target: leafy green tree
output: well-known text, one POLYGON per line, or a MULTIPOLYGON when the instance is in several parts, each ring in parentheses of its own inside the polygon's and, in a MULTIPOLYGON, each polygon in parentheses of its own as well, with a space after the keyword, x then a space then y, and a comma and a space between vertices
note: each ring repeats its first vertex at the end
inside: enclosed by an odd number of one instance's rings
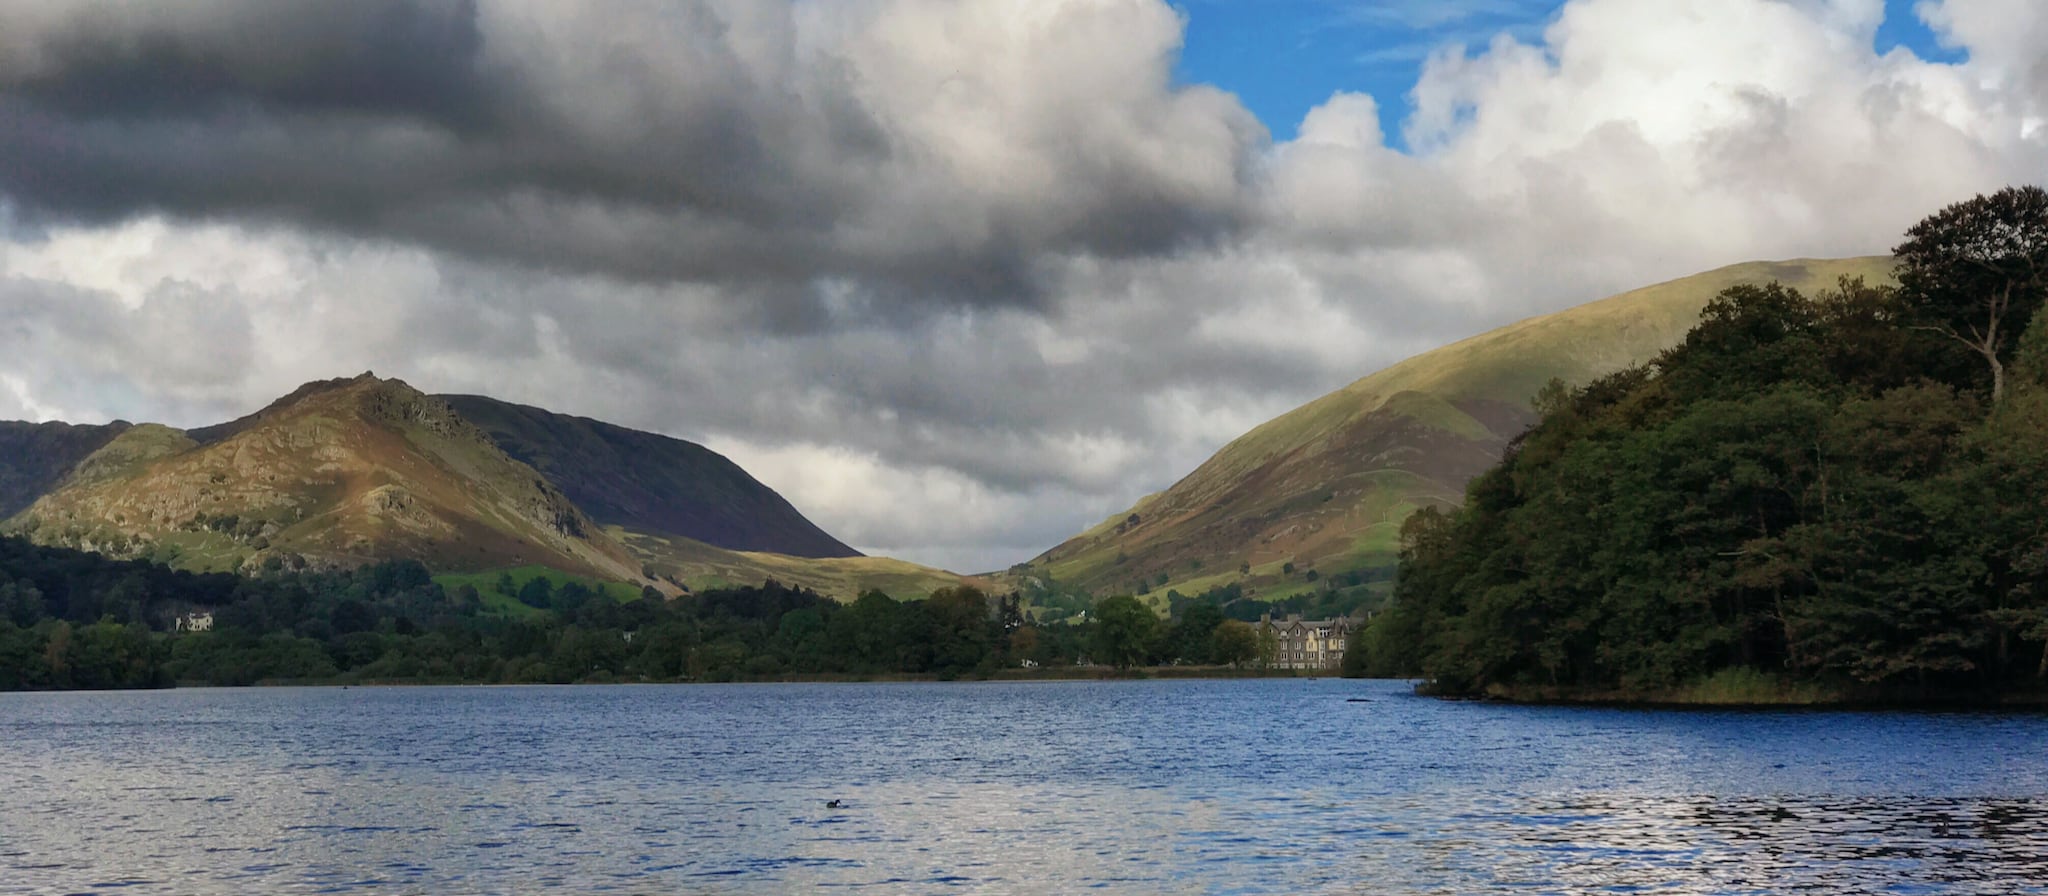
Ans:
POLYGON ((903 668, 919 646, 929 649, 929 645, 915 645, 909 642, 914 627, 905 621, 906 613, 901 604, 880 591, 869 590, 843 611, 835 615, 828 625, 831 641, 844 658, 849 670, 865 672, 892 671, 922 671, 922 663, 915 670, 903 668))
POLYGON ((1346 678, 1369 678, 1369 656, 1367 642, 1369 627, 1362 625, 1351 630, 1346 639, 1346 645, 1339 673, 1346 678))
MULTIPOLYGON (((2048 493, 2048 368, 2024 360, 2014 365, 2013 391, 1982 425, 1956 441, 1962 461, 1933 485, 1930 505, 1943 522, 1941 551, 1980 558, 1981 619, 1990 649, 1986 662, 1996 676, 2048 679, 2048 518, 2042 514, 2041 496, 2048 493)), ((2030 341, 2048 328, 2048 315, 2038 316, 2028 334, 2030 341)))
POLYGON ((1737 666, 1785 677, 1917 693, 2009 688, 2048 678, 2048 532, 2037 497, 2048 489, 2048 326, 2040 322, 2048 197, 2029 187, 1950 207, 1909 234, 1899 292, 1848 281, 1811 301, 1777 284, 1731 288, 1709 304, 1697 328, 1648 367, 1626 369, 1573 390, 1556 383, 1539 396, 1540 422, 1510 446, 1500 466, 1471 482, 1461 511, 1417 513, 1405 526, 1395 600, 1357 636, 1355 669, 1370 674, 1424 674, 1442 692, 1469 693, 1536 688, 1664 693, 1737 666), (1969 359, 1951 345, 1971 344, 1981 363, 1969 359), (1988 369, 1989 414, 1980 401, 1988 369))
POLYGON ((539 609, 548 609, 553 605, 554 591, 552 582, 545 576, 541 575, 532 578, 519 588, 517 599, 525 605, 539 609))
POLYGON ((20 627, 31 626, 45 615, 46 608, 41 591, 30 581, 15 582, 0 582, 0 619, 7 620, 20 627))
POLYGON ((1259 655, 1259 634, 1252 624, 1238 620, 1223 620, 1216 625, 1210 635, 1209 653, 1212 662, 1241 667, 1256 660, 1259 655))
POLYGON ((1133 596, 1119 595, 1103 599, 1098 603, 1093 614, 1094 630, 1092 645, 1098 659, 1121 669, 1144 663, 1149 657, 1155 636, 1159 628, 1159 620, 1154 612, 1133 596))
POLYGON ((1981 358, 1990 371, 1992 404, 2003 401, 2009 350, 2048 294, 2048 192, 2037 186, 2011 187, 1949 206, 1913 226, 1894 252, 1900 262, 1899 281, 1918 325, 1951 338, 1981 358))
POLYGON ((990 601, 985 593, 970 585, 936 590, 919 606, 930 621, 932 668, 945 674, 955 674, 982 666, 994 654, 999 634, 998 624, 990 611, 990 601))
POLYGON ((1224 613, 1218 605, 1205 601, 1197 601, 1187 605, 1168 631, 1165 641, 1169 660, 1195 664, 1227 662, 1214 656, 1212 636, 1217 627, 1225 621, 1224 613))
POLYGON ((554 589, 553 594, 547 598, 547 605, 566 619, 581 621, 580 616, 592 602, 608 599, 579 582, 571 580, 554 589))
POLYGON ((774 640, 778 651, 800 666, 815 671, 818 667, 817 660, 822 659, 826 653, 825 639, 826 625, 823 613, 813 608, 799 608, 783 614, 778 621, 774 640))
POLYGON ((1703 309, 1700 322, 1688 333, 1682 343, 1661 355, 1655 364, 1661 374, 1662 392, 1680 401, 1761 392, 1785 383, 1823 383, 1829 379, 1824 352, 1820 350, 1821 308, 1797 291, 1775 282, 1737 285, 1715 296, 1703 309))
POLYGON ((377 622, 376 611, 361 600, 345 599, 335 604, 329 615, 329 623, 334 632, 345 635, 375 629, 377 622))

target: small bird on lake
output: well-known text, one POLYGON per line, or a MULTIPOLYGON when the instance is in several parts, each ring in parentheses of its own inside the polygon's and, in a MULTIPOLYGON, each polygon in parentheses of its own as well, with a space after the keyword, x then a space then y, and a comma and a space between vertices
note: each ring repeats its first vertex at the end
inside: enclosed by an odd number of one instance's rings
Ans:
POLYGON ((837 799, 826 801, 826 808, 831 809, 836 809, 841 807, 841 800, 837 799))

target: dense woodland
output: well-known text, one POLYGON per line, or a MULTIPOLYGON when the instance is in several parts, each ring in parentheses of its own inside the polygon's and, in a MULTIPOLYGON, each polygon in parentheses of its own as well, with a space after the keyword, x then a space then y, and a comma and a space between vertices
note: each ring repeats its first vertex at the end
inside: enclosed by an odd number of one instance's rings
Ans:
POLYGON ((1005 668, 1073 666, 1082 661, 1120 667, 1158 663, 1254 663, 1262 649, 1252 626, 1225 619, 1219 605, 1194 601, 1168 622, 1129 596, 1103 599, 1083 623, 1032 624, 1015 596, 991 597, 971 587, 942 590, 922 600, 898 601, 875 591, 847 605, 773 583, 666 598, 652 590, 624 602, 574 581, 532 578, 515 587, 507 576, 493 589, 533 610, 508 615, 470 585, 444 588, 418 563, 403 560, 336 572, 271 571, 256 577, 193 573, 0 537, 0 690, 157 687, 177 684, 240 685, 265 682, 573 682, 773 679, 788 676, 989 676, 1005 668), (176 620, 197 613, 212 615, 212 631, 179 633, 176 620))
POLYGON ((1806 692, 1820 699, 1993 699, 2040 695, 2048 672, 2048 315, 2038 313, 2048 292, 2048 193, 2030 186, 1958 203, 1918 223, 1895 252, 1902 264, 1897 289, 1852 282, 1813 298, 1776 285, 1736 287, 1719 295, 1683 343, 1649 363, 1571 390, 1554 383, 1537 399, 1542 421, 1512 446, 1501 464, 1472 483, 1462 510, 1420 512, 1406 523, 1395 604, 1360 636, 1362 672, 1424 675, 1440 693, 1526 697, 1763 698, 1806 692))

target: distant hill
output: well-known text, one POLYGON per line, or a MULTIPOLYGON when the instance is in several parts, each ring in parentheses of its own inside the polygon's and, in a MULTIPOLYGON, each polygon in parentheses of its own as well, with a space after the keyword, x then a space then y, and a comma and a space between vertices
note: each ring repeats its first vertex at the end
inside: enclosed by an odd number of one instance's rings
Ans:
POLYGON ((1890 283, 1892 261, 1885 257, 1740 264, 1645 288, 1511 325, 1400 362, 1264 424, 1228 445, 1179 482, 1004 575, 1013 580, 1035 578, 1104 592, 1158 593, 1170 589, 1189 595, 1234 582, 1263 600, 1328 586, 1314 580, 1332 573, 1392 565, 1401 522, 1419 506, 1458 504, 1468 481, 1498 461, 1506 444, 1537 419, 1529 401, 1551 377, 1575 384, 1653 357, 1682 338, 1709 299, 1728 286, 1777 280, 1806 292, 1833 286, 1843 275, 1890 283))
POLYGON ((399 381, 365 376, 315 383, 229 427, 200 431, 210 442, 158 424, 131 427, 79 462, 64 480, 8 523, 38 542, 155 559, 199 570, 242 570, 270 560, 338 567, 405 557, 450 570, 539 564, 614 580, 641 581, 638 563, 553 486, 499 449, 485 433, 440 402, 399 381))
POLYGON ((0 421, 0 519, 5 519, 27 507, 38 497, 57 485, 75 465, 130 428, 131 424, 121 420, 103 425, 75 425, 61 422, 35 423, 0 421))
POLYGON ((896 560, 863 557, 804 518, 788 501, 715 452, 687 442, 483 397, 425 395, 404 383, 368 375, 308 383, 256 412, 229 422, 185 431, 156 424, 0 424, 0 530, 40 542, 205 571, 248 571, 270 564, 346 567, 390 559, 418 559, 437 572, 470 572, 531 566, 670 590, 756 584, 770 578, 846 601, 871 588, 909 599, 964 582, 961 576, 896 560))
POLYGON ((858 552, 833 538, 802 515, 789 502, 722 455, 694 443, 475 395, 438 395, 466 419, 480 426, 508 455, 537 469, 597 522, 647 533, 685 538, 734 551, 765 552, 812 558, 859 556, 858 552))

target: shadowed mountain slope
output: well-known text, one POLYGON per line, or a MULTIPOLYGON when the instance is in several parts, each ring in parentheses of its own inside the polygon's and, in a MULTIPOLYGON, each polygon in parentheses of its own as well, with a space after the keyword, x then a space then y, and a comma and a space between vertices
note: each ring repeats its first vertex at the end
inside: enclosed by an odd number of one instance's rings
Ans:
POLYGON ((648 533, 680 537, 731 550, 815 558, 859 556, 857 552, 832 537, 803 516, 789 502, 722 455, 694 443, 475 395, 438 395, 465 418, 481 427, 504 452, 541 472, 596 522, 648 533))
POLYGON ((0 420, 0 520, 14 515, 55 486, 80 462, 130 428, 131 424, 121 420, 103 425, 75 425, 61 422, 39 423, 0 420))
POLYGON ((1151 593, 1173 588, 1187 595, 1234 582, 1263 599, 1329 586, 1316 575, 1392 565, 1401 522, 1420 505, 1459 503, 1467 481, 1497 462, 1506 444, 1536 419, 1530 400, 1553 377, 1575 385, 1632 364, 1645 362, 1683 338, 1711 297, 1730 286, 1776 280, 1809 293, 1849 276, 1890 283, 1892 260, 1878 257, 1837 260, 1797 260, 1736 265, 1637 290, 1546 316, 1529 319, 1397 363, 1258 427, 1230 444, 1176 484, 1009 573, 1106 592, 1151 593))

